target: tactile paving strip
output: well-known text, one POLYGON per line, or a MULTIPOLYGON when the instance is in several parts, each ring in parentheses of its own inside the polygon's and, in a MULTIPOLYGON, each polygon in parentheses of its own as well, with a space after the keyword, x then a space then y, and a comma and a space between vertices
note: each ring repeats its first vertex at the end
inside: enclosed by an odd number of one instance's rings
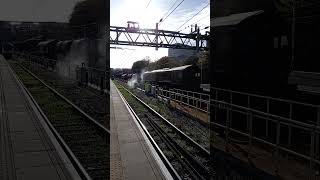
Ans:
POLYGON ((111 137, 110 135, 111 140, 110 145, 111 143, 110 150, 110 179, 113 180, 120 180, 124 179, 123 177, 121 159, 120 155, 120 151, 118 141, 117 130, 117 126, 115 122, 114 111, 113 103, 111 99, 110 100, 110 121, 111 133, 111 137))

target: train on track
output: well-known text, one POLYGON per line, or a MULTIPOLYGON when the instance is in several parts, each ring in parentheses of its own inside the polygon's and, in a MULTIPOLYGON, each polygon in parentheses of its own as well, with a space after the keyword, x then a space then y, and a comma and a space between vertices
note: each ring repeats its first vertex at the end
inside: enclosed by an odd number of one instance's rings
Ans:
POLYGON ((120 79, 123 81, 129 82, 144 89, 151 89, 151 86, 156 87, 160 87, 164 89, 171 89, 176 88, 190 91, 208 93, 202 88, 202 84, 208 84, 208 76, 209 76, 207 67, 202 68, 202 71, 199 66, 195 64, 189 64, 191 65, 178 66, 178 67, 158 69, 144 72, 140 74, 139 73, 125 72, 121 73, 116 73, 111 76, 114 78, 120 79))
POLYGON ((11 57, 13 52, 26 53, 30 55, 35 55, 41 57, 55 60, 57 59, 59 55, 66 55, 70 50, 72 42, 76 41, 78 40, 71 40, 61 41, 53 39, 48 40, 38 39, 31 39, 20 42, 6 42, 2 43, 2 53, 9 57, 11 57))
POLYGON ((158 70, 148 71, 144 73, 143 74, 143 78, 144 83, 148 83, 154 85, 158 85, 165 88, 178 88, 188 90, 199 91, 200 89, 200 76, 199 69, 197 66, 193 65, 183 65, 185 66, 181 66, 172 68, 156 69, 158 70))
MULTIPOLYGON (((13 51, 21 53, 26 53, 30 55, 34 55, 37 56, 54 60, 60 59, 66 56, 70 51, 72 47, 79 48, 80 45, 84 45, 85 43, 86 48, 89 47, 90 41, 89 39, 66 40, 49 39, 45 39, 41 37, 36 37, 34 38, 33 38, 18 42, 6 42, 2 43, 2 49, 6 50, 7 54, 11 54, 14 52, 13 51)), ((92 50, 93 48, 89 49, 92 50)))

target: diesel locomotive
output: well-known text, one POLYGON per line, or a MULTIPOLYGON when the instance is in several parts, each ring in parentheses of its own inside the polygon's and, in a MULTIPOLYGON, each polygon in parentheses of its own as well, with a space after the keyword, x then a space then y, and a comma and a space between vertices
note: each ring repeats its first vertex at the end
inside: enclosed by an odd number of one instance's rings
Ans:
POLYGON ((200 86, 201 83, 200 78, 200 72, 199 68, 195 65, 186 65, 178 67, 170 68, 159 69, 145 72, 142 79, 144 83, 148 83, 152 85, 157 85, 163 88, 177 88, 187 90, 197 91, 201 91, 200 86))

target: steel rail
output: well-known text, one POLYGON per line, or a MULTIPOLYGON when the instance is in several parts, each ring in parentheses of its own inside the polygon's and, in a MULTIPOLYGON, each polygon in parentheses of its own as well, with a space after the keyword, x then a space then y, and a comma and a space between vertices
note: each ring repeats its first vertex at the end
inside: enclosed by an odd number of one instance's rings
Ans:
POLYGON ((33 97, 28 89, 24 86, 22 82, 16 75, 13 71, 9 65, 10 72, 11 71, 18 82, 19 85, 24 89, 26 93, 33 103, 41 116, 44 120, 44 121, 48 126, 51 131, 57 140, 68 157, 76 170, 79 174, 80 177, 84 180, 92 180, 92 179, 88 174, 85 169, 64 140, 63 139, 42 110, 39 105, 33 97))
POLYGON ((203 147, 198 143, 196 142, 191 138, 175 126, 161 115, 144 102, 139 98, 132 93, 124 87, 121 84, 120 86, 122 87, 136 99, 149 110, 154 114, 160 118, 164 122, 172 128, 178 133, 182 136, 190 143, 197 147, 201 150, 203 154, 210 155, 210 152, 203 147))
POLYGON ((167 168, 173 177, 173 178, 178 180, 182 180, 180 176, 173 167, 169 161, 159 147, 146 128, 138 116, 133 109, 126 100, 123 96, 117 88, 117 90, 121 98, 125 104, 131 112, 132 113, 134 117, 137 121, 142 129, 157 152, 159 156, 164 163, 167 168))
POLYGON ((196 178, 206 179, 210 177, 210 175, 208 171, 204 166, 204 165, 199 162, 199 161, 192 157, 193 156, 189 153, 175 141, 169 136, 165 134, 167 133, 152 119, 152 118, 145 114, 146 117, 148 122, 157 132, 157 133, 165 143, 173 147, 169 149, 171 149, 175 152, 181 156, 179 157, 185 157, 181 159, 185 165, 189 169, 193 172, 193 176, 196 178), (198 171, 201 170, 201 172, 198 171))
MULTIPOLYGON (((149 111, 150 112, 161 120, 176 132, 178 132, 179 135, 187 141, 185 142, 192 144, 193 149, 194 148, 202 154, 202 158, 204 154, 204 156, 209 158, 210 154, 209 151, 208 151, 192 139, 176 127, 170 122, 163 117, 149 106, 132 93, 124 87, 121 84, 120 86, 142 104, 146 107, 149 111)), ((179 149, 180 153, 181 154, 187 159, 188 159, 189 164, 191 163, 193 167, 192 166, 192 171, 196 174, 202 174, 203 175, 199 177, 199 175, 198 176, 198 178, 205 177, 206 178, 210 177, 210 172, 205 168, 203 164, 196 160, 186 151, 171 138, 168 136, 169 137, 165 137, 165 140, 170 142, 170 144, 172 144, 179 149), (199 172, 193 168, 195 167, 200 170, 202 171, 200 172, 199 172)), ((147 120, 149 123, 153 128, 154 129, 159 129, 156 131, 160 131, 160 129, 161 129, 161 133, 159 134, 163 134, 165 133, 160 127, 154 127, 159 125, 147 120)), ((190 168, 191 167, 187 168, 190 169, 190 168)))
POLYGON ((58 96, 63 100, 69 104, 70 105, 81 114, 88 120, 92 122, 95 125, 101 130, 108 134, 110 134, 110 130, 109 130, 101 124, 96 120, 86 113, 73 103, 61 94, 51 87, 44 82, 34 74, 19 63, 20 66, 27 72, 35 78, 45 86, 51 91, 58 96))

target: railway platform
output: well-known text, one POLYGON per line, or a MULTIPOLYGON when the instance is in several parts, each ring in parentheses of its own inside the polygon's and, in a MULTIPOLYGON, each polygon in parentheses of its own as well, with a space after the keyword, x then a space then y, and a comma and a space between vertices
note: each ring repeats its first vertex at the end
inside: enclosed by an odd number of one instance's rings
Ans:
POLYGON ((135 118, 124 101, 116 87, 112 81, 110 81, 110 116, 111 138, 111 143, 110 156, 111 154, 110 175, 111 179, 147 179, 149 180, 172 179, 171 175, 155 151, 135 118))
POLYGON ((4 57, 0 54, 0 107, 1 105, 0 114, 0 179, 13 180, 27 180, 31 179, 36 180, 40 180, 44 179, 49 180, 58 180, 81 179, 75 168, 44 120, 25 90, 15 74, 11 69, 4 57))

